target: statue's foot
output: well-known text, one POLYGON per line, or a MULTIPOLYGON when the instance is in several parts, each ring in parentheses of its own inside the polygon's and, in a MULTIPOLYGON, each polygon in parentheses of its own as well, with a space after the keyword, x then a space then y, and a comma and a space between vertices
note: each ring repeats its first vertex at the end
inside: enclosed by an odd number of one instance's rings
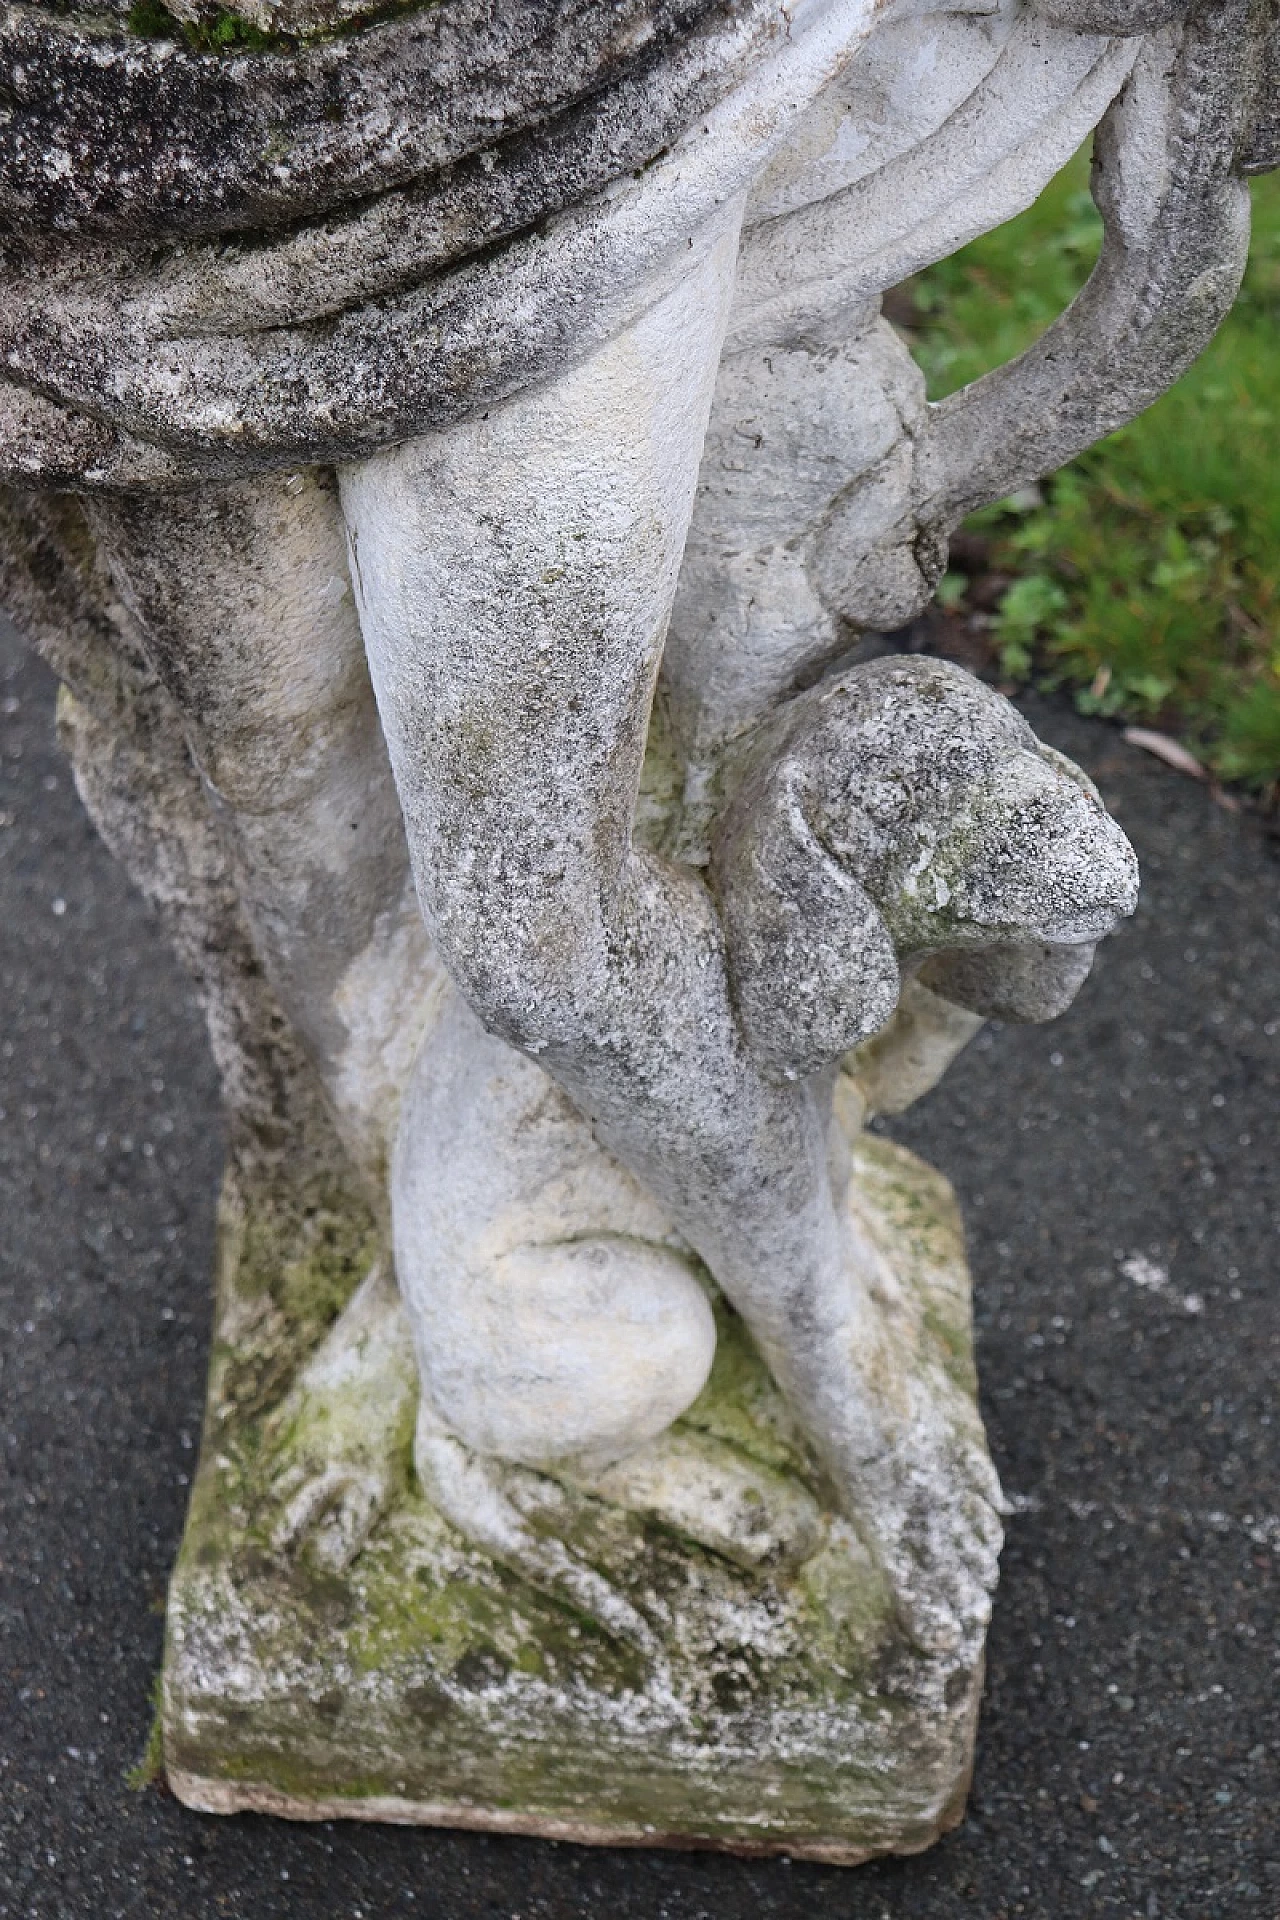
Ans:
POLYGON ((272 1533, 272 1545, 278 1552, 293 1554, 303 1551, 318 1566, 328 1572, 341 1572, 356 1559, 393 1495, 394 1479, 391 1471, 356 1467, 345 1463, 322 1468, 292 1467, 280 1476, 272 1491, 284 1509, 272 1533))
POLYGON ((646 1518, 747 1570, 780 1570, 800 1564, 819 1549, 826 1533, 818 1502, 796 1478, 770 1469, 715 1438, 693 1431, 669 1432, 603 1472, 541 1473, 477 1452, 450 1432, 423 1396, 415 1438, 415 1463, 426 1498, 472 1543, 547 1594, 593 1619, 606 1633, 641 1652, 656 1672, 666 1665, 660 1639, 651 1621, 563 1535, 583 1531, 583 1507, 598 1502, 646 1518))
POLYGON ((375 1265, 305 1366, 268 1426, 267 1443, 278 1459, 271 1483, 272 1545, 281 1553, 302 1553, 328 1571, 341 1571, 353 1561, 406 1479, 417 1377, 407 1320, 389 1268, 382 1261, 375 1265))
POLYGON ((666 1665, 660 1640, 651 1623, 593 1566, 554 1532, 533 1523, 554 1496, 552 1485, 535 1472, 477 1452, 449 1431, 424 1395, 420 1398, 414 1444, 414 1462, 425 1497, 469 1542, 554 1599, 594 1620, 605 1633, 642 1653, 652 1669, 660 1673, 666 1665))

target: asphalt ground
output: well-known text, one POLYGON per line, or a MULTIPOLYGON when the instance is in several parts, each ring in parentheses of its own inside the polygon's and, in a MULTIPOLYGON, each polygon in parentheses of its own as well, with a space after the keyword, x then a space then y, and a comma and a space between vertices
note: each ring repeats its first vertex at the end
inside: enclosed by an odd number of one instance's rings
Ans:
POLYGON ((935 1093, 891 1129, 955 1181, 969 1225, 986 1414, 998 1465, 1015 1504, 994 1618, 975 1787, 966 1823, 927 1855, 848 1871, 693 1854, 598 1851, 512 1838, 192 1815, 162 1790, 130 1791, 124 1777, 146 1742, 167 1572, 179 1539, 202 1402, 220 1140, 215 1083, 197 1011, 151 917, 93 836, 53 738, 51 678, 0 634, 0 1432, 0 1920, 376 1919, 417 1913, 441 1920, 842 1920, 1107 1916, 1280 1917, 1280 1726, 1277 1567, 1280 1562, 1276 1120, 1280 1082, 1280 859, 1258 824, 1063 707, 1034 705, 1039 730, 1090 768, 1139 851, 1146 881, 1137 917, 1106 949, 1077 1007, 1050 1029, 988 1029, 935 1093))

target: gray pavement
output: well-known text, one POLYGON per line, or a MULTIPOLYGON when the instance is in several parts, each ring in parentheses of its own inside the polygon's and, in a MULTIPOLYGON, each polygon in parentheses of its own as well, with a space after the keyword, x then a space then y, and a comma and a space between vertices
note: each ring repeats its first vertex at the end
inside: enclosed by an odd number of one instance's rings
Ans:
POLYGON ((1280 1083, 1280 860, 1259 826, 1062 707, 1035 705, 1034 724, 1090 767, 1138 848, 1146 882, 1137 920, 1108 946, 1079 1006, 1051 1029, 987 1031, 934 1095, 892 1129, 951 1175, 969 1221, 986 1410, 998 1463, 1015 1505, 994 1621, 975 1790, 966 1824, 927 1856, 847 1871, 691 1854, 609 1852, 479 1836, 193 1816, 161 1790, 129 1791, 123 1777, 145 1742, 167 1570, 178 1542, 202 1403, 219 1134, 214 1081, 198 1015, 153 923, 83 819, 52 735, 52 681, 0 634, 0 1585, 0 1920, 295 1920, 431 1915, 436 1920, 850 1920, 1107 1916, 1280 1917, 1280 1723, 1277 1567, 1280 1562, 1276 1121, 1280 1083))

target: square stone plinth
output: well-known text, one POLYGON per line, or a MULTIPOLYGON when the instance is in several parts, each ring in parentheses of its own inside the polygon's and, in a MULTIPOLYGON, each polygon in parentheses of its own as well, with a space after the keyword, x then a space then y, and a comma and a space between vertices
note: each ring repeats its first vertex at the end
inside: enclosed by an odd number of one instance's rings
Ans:
MULTIPOLYGON (((200 1468, 170 1598, 161 1719, 165 1768, 174 1793, 193 1808, 222 1813, 251 1809, 305 1819, 341 1817, 486 1829, 610 1844, 699 1846, 854 1863, 879 1853, 919 1851, 962 1817, 982 1676, 980 1648, 926 1656, 903 1640, 883 1581, 852 1529, 830 1512, 827 1490, 739 1320, 717 1301, 720 1339, 713 1377, 681 1429, 753 1463, 763 1485, 817 1513, 816 1548, 798 1565, 741 1565, 658 1520, 549 1484, 544 1522, 611 1581, 657 1630, 663 1654, 647 1657, 475 1549, 423 1499, 410 1470, 411 1403, 388 1413, 388 1373, 372 1371, 366 1431, 385 1435, 377 1517, 358 1555, 341 1569, 296 1542, 280 1547, 280 1504, 309 1466, 289 1456, 300 1428, 279 1416, 316 1335, 315 1316, 289 1312, 289 1300, 306 1299, 304 1248, 281 1285, 248 1272, 246 1210, 232 1198, 225 1209, 216 1349, 200 1468)), ((955 1202, 946 1181, 903 1149, 864 1136, 854 1144, 856 1205, 913 1302, 917 1366, 943 1386, 971 1445, 975 1423, 968 1277, 955 1202)))

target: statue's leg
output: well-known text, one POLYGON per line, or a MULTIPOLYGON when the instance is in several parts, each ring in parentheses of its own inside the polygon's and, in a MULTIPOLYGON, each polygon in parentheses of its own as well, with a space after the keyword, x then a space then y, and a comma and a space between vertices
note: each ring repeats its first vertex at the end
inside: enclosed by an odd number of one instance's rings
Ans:
POLYGON ((343 1180, 345 1157, 332 1131, 312 1065, 296 1042, 258 958, 206 788, 193 764, 178 707, 147 664, 136 628, 107 571, 79 500, 69 496, 0 492, 0 604, 60 679, 58 735, 71 761, 79 794, 102 839, 156 912, 202 1003, 222 1092, 231 1156, 269 1179, 288 1163, 323 1166, 327 1182, 343 1180))
MULTIPOLYGON (((208 848, 192 861, 193 831, 166 798, 156 819, 200 882, 186 914, 203 900, 213 859, 246 953, 240 970, 258 999, 268 990, 275 1010, 266 1034, 313 1069, 342 1143, 332 1141, 342 1178, 318 1196, 355 1226, 367 1206, 385 1219, 389 1149, 398 1103, 424 1020, 439 997, 439 980, 413 896, 404 833, 367 672, 346 569, 345 540, 332 476, 301 472, 168 497, 102 497, 88 504, 92 527, 152 672, 143 676, 169 715, 208 848), (343 1210, 339 1188, 355 1189, 343 1210)), ((282 1439, 277 1485, 282 1547, 307 1537, 318 1558, 338 1565, 356 1553, 399 1482, 399 1408, 416 1388, 402 1308, 388 1274, 375 1268, 292 1388, 271 1431, 282 1439), (360 1374, 379 1419, 341 1420, 343 1381, 360 1374)), ((281 1167, 279 1200, 254 1177, 239 1182, 250 1210, 311 1203, 303 1155, 281 1167)), ((239 1003, 225 963, 210 994, 214 1040, 239 1003)), ((193 893, 193 873, 176 876, 170 853, 142 860, 144 882, 168 874, 183 899, 193 893)), ((223 933, 208 931, 179 943, 199 969, 227 945, 223 933)), ((153 730, 149 763, 132 786, 137 795, 155 792, 159 746, 153 730)), ((86 721, 75 732, 83 760, 86 721)))
MULTIPOLYGON (((601 1139, 653 1192, 741 1312, 855 1516, 893 1573, 915 1630, 945 1636, 985 1615, 995 1553, 989 1470, 978 1449, 961 1462, 930 1452, 952 1446, 878 1394, 877 1259, 833 1191, 827 1148, 829 1094, 817 1083, 770 1083, 749 1060, 734 1022, 716 904, 698 875, 638 850, 631 831, 653 689, 690 510, 731 278, 732 250, 722 242, 632 329, 556 382, 447 433, 416 441, 344 472, 342 484, 361 617, 428 928, 446 965, 485 1025, 539 1060, 592 1120, 601 1139)), ((414 1314, 417 1228, 398 1177, 392 1197, 399 1276, 414 1314)))
MULTIPOLYGON (((58 735, 73 767, 77 790, 98 832, 156 913, 202 1004, 221 1085, 229 1155, 220 1216, 235 1245, 241 1218, 272 1242, 305 1254, 313 1226, 340 1228, 354 1252, 367 1237, 370 1195, 340 1140, 314 1063, 265 974, 258 931, 246 920, 242 853, 227 830, 235 818, 198 772, 189 744, 194 715, 184 714, 147 659, 152 650, 110 576, 81 501, 69 496, 0 494, 0 603, 59 676, 58 735)), ((312 1530, 319 1556, 331 1563, 353 1555, 397 1484, 396 1397, 411 1419, 417 1383, 403 1313, 383 1263, 373 1272, 305 1368, 279 1412, 278 1429, 288 1429, 281 1534, 312 1530), (340 1417, 357 1346, 364 1375, 376 1369, 376 1396, 365 1395, 357 1424, 340 1417), (384 1337, 370 1345, 369 1330, 377 1322, 384 1337), (333 1366, 335 1348, 348 1364, 333 1366)), ((252 1340, 271 1341, 273 1308, 258 1295, 248 1319, 252 1340)), ((172 524, 173 501, 151 505, 158 525, 172 524)), ((236 557, 219 556, 234 574, 236 557)), ((424 949, 420 925, 412 937, 424 949)))
POLYGON ((394 1111, 433 984, 432 965, 412 894, 403 829, 366 668, 347 572, 344 537, 333 478, 306 471, 163 497, 99 497, 87 509, 122 596, 135 616, 152 665, 178 706, 192 755, 205 776, 263 964, 286 1011, 320 1071, 339 1129, 377 1204, 384 1190, 387 1147, 394 1111))

